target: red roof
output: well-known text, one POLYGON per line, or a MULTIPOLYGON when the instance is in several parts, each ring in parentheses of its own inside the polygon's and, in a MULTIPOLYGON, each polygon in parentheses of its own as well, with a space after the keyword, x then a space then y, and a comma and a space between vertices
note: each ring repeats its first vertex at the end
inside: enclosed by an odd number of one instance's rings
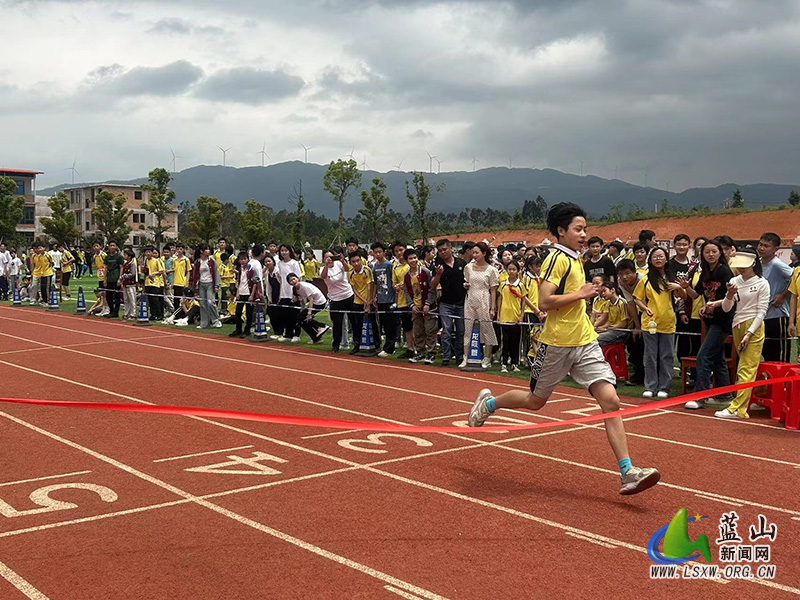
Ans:
POLYGON ((43 172, 34 171, 30 170, 19 169, 3 168, 0 167, 0 172, 9 173, 13 173, 23 175, 34 175, 43 174, 43 172))

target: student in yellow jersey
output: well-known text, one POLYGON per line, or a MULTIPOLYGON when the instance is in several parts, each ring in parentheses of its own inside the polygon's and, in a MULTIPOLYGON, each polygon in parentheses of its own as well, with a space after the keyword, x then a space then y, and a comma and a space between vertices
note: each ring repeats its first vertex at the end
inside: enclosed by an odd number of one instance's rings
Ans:
POLYGON ((414 350, 414 345, 413 324, 409 306, 406 300, 405 293, 405 276, 409 269, 409 267, 404 257, 406 246, 402 242, 396 241, 392 246, 392 251, 396 263, 393 269, 392 278, 392 283, 396 293, 396 310, 399 314, 401 327, 405 335, 406 345, 406 353, 402 358, 410 359, 415 355, 414 350))
MULTIPOLYGON (((797 323, 800 322, 800 302, 797 301, 800 296, 800 245, 795 245, 792 249, 792 254, 794 258, 791 265, 794 269, 788 290, 791 295, 788 333, 790 338, 796 337, 798 332, 797 323)), ((798 354, 794 360, 800 364, 800 349, 798 349, 798 354)))
POLYGON ((162 321, 164 318, 164 300, 163 291, 164 287, 163 264, 158 255, 158 251, 152 246, 145 247, 145 279, 144 290, 147 297, 150 313, 149 317, 151 321, 162 321))
POLYGON ((372 270, 365 264, 360 250, 355 250, 348 255, 350 270, 348 274, 348 279, 353 290, 355 306, 353 336, 360 339, 364 320, 365 318, 369 319, 376 348, 380 347, 381 341, 375 311, 375 303, 376 289, 372 270))
POLYGON ((62 275, 61 284, 61 288, 64 295, 67 299, 71 299, 70 286, 70 280, 74 270, 75 259, 73 255, 63 244, 58 244, 58 250, 61 254, 61 271, 62 275))
MULTIPOLYGON (((538 411, 544 406, 558 383, 568 374, 591 393, 605 413, 619 410, 620 402, 615 389, 616 378, 610 366, 605 360, 586 312, 585 303, 597 294, 593 284, 586 284, 579 252, 586 239, 586 215, 582 208, 572 203, 559 203, 550 208, 547 218, 548 229, 559 241, 543 262, 540 288, 540 308, 549 312, 531 373, 530 391, 512 390, 494 397, 489 389, 482 389, 469 414, 469 426, 481 426, 498 408, 521 408, 538 411)), ((660 473, 654 468, 640 468, 632 465, 629 455, 626 436, 622 419, 618 417, 605 420, 606 434, 617 460, 621 476, 620 494, 627 495, 639 493, 655 485, 660 479, 660 473)))
POLYGON ((30 301, 31 305, 36 304, 37 296, 37 292, 40 296, 40 302, 45 305, 49 302, 50 288, 50 283, 53 273, 53 265, 52 258, 45 251, 44 246, 39 242, 34 245, 34 253, 31 258, 32 268, 32 282, 30 292, 30 301))
POLYGON ((636 303, 642 313, 642 324, 645 356, 644 361, 645 389, 642 397, 651 398, 657 393, 658 399, 668 397, 673 370, 673 360, 674 336, 676 328, 676 318, 673 303, 675 297, 684 298, 686 294, 678 283, 667 280, 666 266, 668 259, 666 251, 661 248, 655 248, 649 254, 647 275, 640 280, 633 294, 636 303))
POLYGON ((501 373, 507 373, 509 369, 514 372, 519 372, 521 333, 522 333, 523 307, 527 292, 519 276, 519 263, 513 259, 505 265, 507 275, 506 280, 500 283, 498 293, 498 319, 502 332, 502 338, 501 373))
POLYGON ((185 248, 183 244, 177 244, 175 248, 175 256, 173 260, 173 293, 174 297, 179 299, 186 295, 191 295, 191 293, 186 291, 188 279, 188 275, 191 271, 191 261, 185 255, 185 248))
POLYGON ((599 319, 595 324, 595 329, 598 333, 598 343, 602 346, 625 342, 629 335, 628 331, 630 322, 627 301, 619 295, 617 284, 605 278, 602 284, 600 294, 606 302, 604 310, 599 319))

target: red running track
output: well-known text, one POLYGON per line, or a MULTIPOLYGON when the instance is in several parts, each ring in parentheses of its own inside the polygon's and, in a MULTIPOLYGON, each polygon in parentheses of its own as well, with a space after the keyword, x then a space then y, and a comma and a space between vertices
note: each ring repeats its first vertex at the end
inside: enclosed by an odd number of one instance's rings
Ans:
MULTIPOLYGON (((6 441, 0 489, 0 598, 437 598, 497 598, 646 596, 666 598, 689 593, 710 597, 790 597, 799 594, 797 531, 800 525, 798 436, 763 419, 734 424, 679 410, 655 412, 626 421, 634 463, 658 465, 665 479, 658 487, 636 497, 618 497, 618 475, 601 426, 579 426, 550 431, 489 434, 386 436, 182 417, 73 411, 45 407, 1 406, 0 433, 6 441), (717 582, 649 579, 648 538, 681 508, 708 516, 690 531, 709 535, 714 553, 721 513, 737 510, 741 533, 763 513, 779 530, 772 548, 774 580, 717 582)), ((302 348, 232 341, 213 336, 3 306, 0 310, 0 375, 4 395, 98 402, 141 402, 412 424, 448 425, 463 420, 476 392, 487 384, 497 390, 525 384, 519 381, 337 356, 302 348)), ((591 400, 583 391, 562 387, 541 414, 510 412, 504 416, 530 423, 594 413, 591 400)))

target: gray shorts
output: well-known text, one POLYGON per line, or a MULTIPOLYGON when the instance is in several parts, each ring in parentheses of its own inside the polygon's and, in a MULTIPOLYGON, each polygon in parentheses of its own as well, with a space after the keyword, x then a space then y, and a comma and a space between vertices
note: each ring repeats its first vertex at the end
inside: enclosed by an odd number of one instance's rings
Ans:
POLYGON ((532 363, 530 383, 530 391, 538 397, 548 399, 557 385, 569 374, 576 382, 588 390, 591 385, 599 381, 606 381, 615 386, 617 380, 609 364, 605 359, 599 344, 595 340, 587 345, 576 347, 557 347, 544 344, 540 344, 532 363))

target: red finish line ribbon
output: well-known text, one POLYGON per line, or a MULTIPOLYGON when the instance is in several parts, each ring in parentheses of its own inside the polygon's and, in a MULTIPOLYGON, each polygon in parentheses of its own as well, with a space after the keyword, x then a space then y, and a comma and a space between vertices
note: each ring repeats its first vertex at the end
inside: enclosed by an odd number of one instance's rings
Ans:
POLYGON ((167 405, 139 405, 135 404, 10 398, 0 398, 0 402, 19 404, 125 412, 174 415, 241 420, 274 424, 303 426, 307 427, 401 433, 491 433, 550 428, 596 422, 616 417, 625 418, 681 404, 691 400, 698 400, 743 389, 800 381, 800 376, 791 376, 721 387, 614 411, 565 420, 521 425, 497 425, 478 428, 423 426, 320 418, 247 412, 218 409, 167 405))

